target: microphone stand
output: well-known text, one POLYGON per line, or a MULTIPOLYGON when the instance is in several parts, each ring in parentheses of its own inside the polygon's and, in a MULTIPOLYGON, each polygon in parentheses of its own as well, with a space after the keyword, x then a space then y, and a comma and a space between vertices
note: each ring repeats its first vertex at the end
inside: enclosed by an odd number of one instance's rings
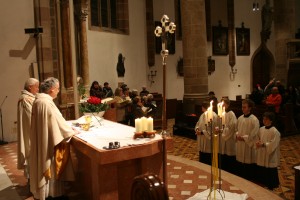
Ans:
POLYGON ((2 112, 2 106, 4 103, 7 97, 6 95, 2 102, 0 106, 0 110, 1 124, 2 137, 0 141, 0 145, 3 145, 9 143, 5 141, 4 142, 4 138, 3 133, 4 135, 3 131, 3 127, 2 112))

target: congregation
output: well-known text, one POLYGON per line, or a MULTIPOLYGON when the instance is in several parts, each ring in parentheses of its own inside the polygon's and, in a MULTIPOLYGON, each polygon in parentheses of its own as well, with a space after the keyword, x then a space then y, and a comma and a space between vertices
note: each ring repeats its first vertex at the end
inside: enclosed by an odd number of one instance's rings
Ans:
MULTIPOLYGON (((296 87, 292 85, 291 85, 286 88, 284 86, 279 80, 272 79, 269 82, 264 88, 261 88, 260 84, 256 84, 256 86, 254 87, 252 92, 249 97, 252 101, 253 100, 256 105, 265 105, 269 107, 270 111, 274 111, 278 113, 282 112, 284 105, 288 103, 292 104, 296 107, 300 107, 300 87, 296 87)), ((299 112, 299 110, 296 111, 299 112)))
POLYGON ((94 96, 101 99, 111 97, 116 104, 115 105, 117 110, 116 113, 117 118, 117 122, 135 127, 135 119, 145 116, 146 117, 154 117, 157 107, 153 99, 153 95, 148 92, 146 86, 142 86, 140 93, 135 89, 130 90, 128 86, 124 83, 120 85, 121 86, 116 88, 114 94, 108 82, 105 82, 103 87, 95 80, 90 87, 90 96, 94 96))

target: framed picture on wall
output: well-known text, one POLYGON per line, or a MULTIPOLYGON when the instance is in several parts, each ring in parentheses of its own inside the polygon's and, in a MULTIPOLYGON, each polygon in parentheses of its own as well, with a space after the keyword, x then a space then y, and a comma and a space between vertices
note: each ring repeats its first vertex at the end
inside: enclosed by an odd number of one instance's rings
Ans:
POLYGON ((212 27, 213 41, 213 55, 228 55, 228 28, 226 27, 218 26, 214 26, 212 27))
POLYGON ((236 44, 237 54, 238 56, 245 55, 250 55, 250 30, 251 29, 242 27, 243 28, 236 28, 236 44))

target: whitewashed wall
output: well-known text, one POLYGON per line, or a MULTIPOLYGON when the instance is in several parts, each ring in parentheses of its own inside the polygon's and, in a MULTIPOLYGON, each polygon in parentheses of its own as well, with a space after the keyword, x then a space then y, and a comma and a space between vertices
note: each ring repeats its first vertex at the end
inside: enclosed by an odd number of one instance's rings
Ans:
MULTIPOLYGON (((251 93, 251 79, 252 75, 251 65, 251 61, 253 54, 260 44, 261 18, 261 11, 252 12, 252 1, 235 1, 235 27, 241 27, 241 23, 244 22, 245 28, 250 28, 250 56, 236 56, 236 62, 235 69, 237 69, 237 73, 234 79, 230 78, 230 73, 231 69, 229 63, 229 56, 211 56, 215 61, 215 66, 216 70, 209 78, 209 89, 214 91, 219 100, 222 96, 229 96, 230 99, 235 99, 237 95, 242 95, 244 99, 247 94, 251 93)), ((227 12, 221 9, 226 6, 226 1, 224 5, 220 5, 222 2, 215 0, 211 0, 212 12, 212 25, 214 26, 218 25, 218 20, 221 19, 223 26, 227 26, 227 12)), ((267 42, 267 46, 274 55, 274 24, 272 27, 272 33, 270 38, 267 42)), ((212 55, 211 44, 209 42, 208 55, 212 55)), ((262 0, 260 3, 260 9, 262 6, 262 0)))
MULTIPOLYGON (((155 55, 155 65, 149 69, 147 62, 145 12, 145 2, 142 0, 129 0, 129 14, 130 35, 124 35, 92 31, 88 30, 88 47, 90 71, 90 81, 97 80, 102 84, 107 80, 115 90, 118 81, 124 81, 132 89, 134 88, 140 90, 142 85, 147 85, 150 91, 162 93, 162 59, 160 55, 155 55), (126 71, 124 79, 119 79, 116 72, 117 58, 120 52, 126 57, 125 64, 126 71), (150 70, 157 70, 157 76, 153 78, 155 82, 151 86, 147 75, 150 70)), ((0 36, 1 41, 0 50, 0 67, 1 71, 0 76, 0 102, 6 95, 8 97, 2 108, 3 116, 4 140, 9 141, 16 140, 16 127, 17 101, 24 83, 29 76, 29 67, 32 62, 36 62, 36 56, 35 49, 31 50, 26 58, 10 56, 10 53, 20 53, 24 48, 28 42, 29 36, 24 34, 24 28, 34 27, 33 5, 32 1, 14 0, 2 2, 0 10, 0 25, 1 23, 0 36)), ((241 22, 245 22, 245 27, 250 28, 251 32, 251 49, 250 56, 236 56, 236 63, 237 73, 234 80, 230 80, 229 76, 230 70, 228 62, 228 56, 213 56, 216 66, 216 70, 209 78, 209 90, 214 90, 219 100, 223 96, 228 96, 233 99, 238 95, 244 95, 250 93, 251 73, 250 65, 253 53, 258 47, 260 43, 260 33, 261 27, 260 12, 252 12, 252 2, 235 0, 235 26, 240 27, 241 22)), ((182 53, 181 41, 176 41, 176 51, 175 55, 169 55, 167 59, 167 98, 173 98, 182 99, 184 92, 184 85, 183 78, 177 76, 176 68, 177 62, 182 53)), ((167 14, 171 21, 175 21, 174 4, 174 0, 154 0, 154 20, 159 21, 163 14, 167 14)), ((215 0, 211 0, 212 4, 212 25, 217 25, 217 20, 221 17, 224 24, 227 17, 223 10, 217 10, 223 1, 215 0)), ((271 37, 268 41, 268 48, 274 53, 274 31, 272 31, 271 37)), ((212 56, 211 46, 208 42, 207 56, 212 56)), ((295 27, 299 27, 299 11, 298 9, 296 20, 298 20, 295 27)), ((261 7, 264 1, 260 0, 261 7)))
POLYGON ((124 82, 128 85, 130 89, 137 89, 140 91, 142 86, 147 84, 146 70, 148 65, 147 58, 146 34, 145 15, 145 2, 140 0, 129 0, 129 17, 130 35, 125 35, 88 30, 88 48, 90 72, 90 82, 97 80, 102 86, 105 81, 109 82, 114 91, 117 86, 118 82, 124 82), (116 69, 119 52, 125 57, 125 74, 124 78, 118 78, 116 69))
POLYGON ((13 0, 8 1, 2 1, 0 8, 0 22, 1 26, 0 31, 0 38, 1 42, 0 49, 0 98, 1 104, 6 95, 8 96, 2 107, 4 140, 7 141, 13 141, 17 138, 16 134, 17 104, 18 98, 26 80, 29 78, 29 68, 31 63, 36 61, 35 47, 31 51, 23 48, 30 43, 29 39, 29 35, 24 34, 24 28, 30 28, 34 27, 33 5, 33 1, 13 0))

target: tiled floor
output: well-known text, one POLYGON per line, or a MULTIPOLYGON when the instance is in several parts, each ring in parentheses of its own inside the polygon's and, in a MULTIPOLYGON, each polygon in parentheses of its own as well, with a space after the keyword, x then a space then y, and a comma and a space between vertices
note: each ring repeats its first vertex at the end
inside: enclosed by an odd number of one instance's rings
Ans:
MULTIPOLYGON (((167 166, 168 178, 168 191, 171 200, 177 200, 186 199, 198 193, 210 188, 210 167, 198 162, 198 156, 196 150, 196 141, 191 139, 177 136, 173 136, 174 146, 174 150, 168 154, 167 166)), ((222 172, 222 189, 225 191, 237 193, 246 193, 250 197, 247 199, 259 199, 264 200, 273 199, 271 200, 281 199, 294 200, 294 171, 292 167, 296 164, 300 162, 300 135, 286 137, 281 139, 281 162, 279 170, 280 181, 281 187, 277 190, 272 192, 243 179, 226 172, 222 172)), ((12 200, 21 199, 32 200, 32 198, 27 185, 27 181, 24 177, 22 171, 16 169, 16 164, 17 160, 16 155, 17 143, 15 142, 0 146, 0 200, 12 200)))
MULTIPOLYGON (((210 167, 201 163, 177 156, 168 155, 167 167, 168 175, 168 191, 171 200, 177 200, 186 199, 197 193, 210 188, 210 167)), ((5 170, 9 178, 4 181, 2 179, 6 173, 2 170, 0 178, 1 184, 5 182, 7 188, 0 191, 0 200, 3 199, 9 200, 22 199, 32 200, 27 184, 27 181, 24 177, 22 171, 16 169, 16 153, 17 143, 15 142, 0 147, 0 157, 1 155, 0 163, 5 170)), ((270 199, 276 200, 281 198, 273 193, 254 184, 238 177, 222 171, 222 189, 225 191, 237 193, 247 193, 249 196, 248 200, 255 199, 259 199, 263 200, 270 199), (256 195, 260 193, 260 197, 256 195)))

